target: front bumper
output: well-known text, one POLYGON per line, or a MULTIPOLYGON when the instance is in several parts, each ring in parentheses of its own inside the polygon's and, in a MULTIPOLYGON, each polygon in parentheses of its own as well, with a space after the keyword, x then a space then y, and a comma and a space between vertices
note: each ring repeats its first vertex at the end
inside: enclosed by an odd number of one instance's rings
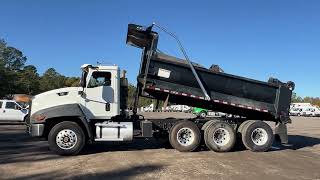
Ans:
POLYGON ((44 128, 44 124, 28 124, 27 127, 27 132, 30 136, 35 137, 41 137, 43 134, 44 128))

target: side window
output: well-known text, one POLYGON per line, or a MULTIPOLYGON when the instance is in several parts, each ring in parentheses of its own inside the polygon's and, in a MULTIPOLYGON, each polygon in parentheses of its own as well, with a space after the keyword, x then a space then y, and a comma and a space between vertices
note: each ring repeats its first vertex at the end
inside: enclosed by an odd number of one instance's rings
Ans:
POLYGON ((88 85, 88 88, 92 88, 102 86, 110 86, 111 84, 111 73, 109 72, 102 72, 96 71, 94 72, 93 72, 88 85))
POLYGON ((16 104, 13 102, 7 102, 5 108, 8 109, 15 109, 16 104))
POLYGON ((2 106, 3 102, 1 100, 0 102, 0 109, 2 109, 2 106))

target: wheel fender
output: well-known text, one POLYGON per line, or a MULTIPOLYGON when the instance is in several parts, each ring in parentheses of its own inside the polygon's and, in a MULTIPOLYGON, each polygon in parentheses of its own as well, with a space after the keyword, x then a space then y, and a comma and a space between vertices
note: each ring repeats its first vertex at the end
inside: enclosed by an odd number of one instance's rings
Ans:
POLYGON ((31 123, 44 123, 49 119, 63 117, 78 117, 81 121, 85 127, 90 140, 93 140, 93 135, 91 129, 91 128, 89 125, 89 121, 86 117, 84 112, 79 104, 67 104, 65 105, 61 105, 48 108, 44 109, 34 113, 31 117, 31 123), (38 117, 43 117, 43 119, 40 119, 40 121, 36 118, 38 117))
POLYGON ((287 128, 286 124, 281 123, 277 123, 275 129, 275 134, 279 137, 282 144, 288 144, 288 139, 287 128))

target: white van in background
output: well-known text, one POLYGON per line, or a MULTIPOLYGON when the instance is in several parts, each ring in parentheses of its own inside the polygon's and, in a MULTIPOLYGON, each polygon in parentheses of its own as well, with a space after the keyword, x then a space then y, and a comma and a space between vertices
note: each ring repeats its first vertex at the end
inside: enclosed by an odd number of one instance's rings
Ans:
POLYGON ((170 111, 177 112, 190 112, 191 111, 191 107, 190 107, 186 105, 170 105, 169 108, 170 111))
POLYGON ((24 121, 28 113, 28 109, 24 108, 19 104, 15 101, 11 100, 0 100, 0 121, 24 121))
POLYGON ((294 107, 290 109, 289 114, 292 116, 301 116, 303 113, 303 109, 299 107, 294 107))
POLYGON ((320 117, 320 109, 316 107, 310 107, 312 108, 307 108, 303 110, 302 114, 303 116, 316 117, 320 117))
POLYGON ((144 107, 141 107, 141 112, 153 112, 154 111, 154 107, 153 103, 149 105, 144 107))

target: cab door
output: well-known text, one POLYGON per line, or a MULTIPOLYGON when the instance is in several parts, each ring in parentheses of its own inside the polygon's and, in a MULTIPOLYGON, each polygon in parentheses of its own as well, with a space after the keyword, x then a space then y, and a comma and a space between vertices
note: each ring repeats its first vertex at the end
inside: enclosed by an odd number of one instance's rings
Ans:
POLYGON ((87 86, 85 89, 85 99, 84 97, 85 103, 84 101, 85 106, 84 110, 88 117, 89 116, 91 120, 92 119, 109 119, 113 116, 115 115, 114 108, 115 100, 114 96, 115 92, 114 79, 115 75, 116 74, 111 71, 91 71, 88 76, 87 83, 88 81, 87 86))

